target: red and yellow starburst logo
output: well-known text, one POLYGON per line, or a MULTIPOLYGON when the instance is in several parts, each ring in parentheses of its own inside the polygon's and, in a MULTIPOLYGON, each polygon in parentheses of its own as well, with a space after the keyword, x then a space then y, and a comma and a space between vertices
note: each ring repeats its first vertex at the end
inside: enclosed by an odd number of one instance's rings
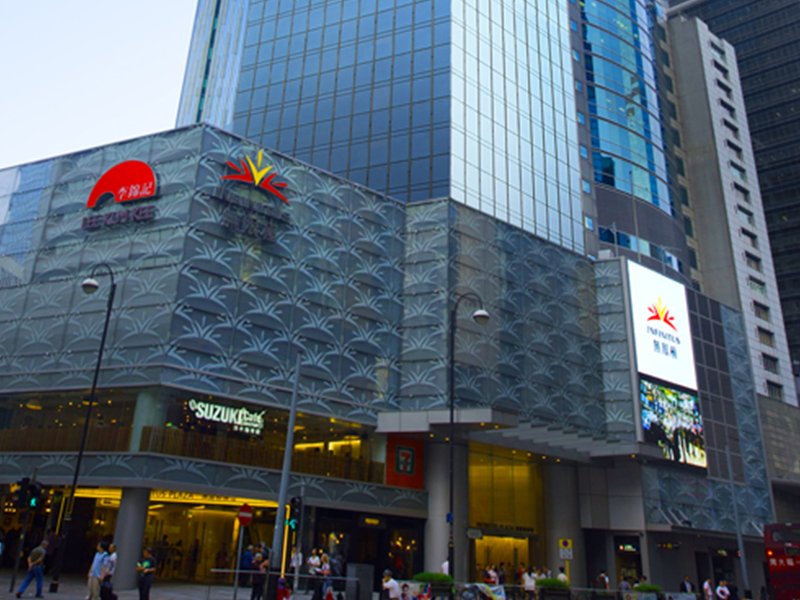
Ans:
POLYGON ((657 302, 649 307, 648 308, 650 315, 646 321, 661 321, 663 322, 677 332, 674 322, 674 316, 670 314, 669 309, 664 304, 660 296, 657 302))
POLYGON ((250 156, 245 156, 245 160, 240 160, 240 166, 238 166, 229 160, 227 164, 237 173, 221 177, 224 180, 232 180, 246 182, 270 192, 279 198, 288 205, 289 203, 285 195, 279 190, 287 187, 286 182, 274 182, 273 180, 277 177, 277 173, 269 173, 273 169, 273 165, 262 166, 263 160, 263 150, 259 150, 255 164, 250 156))

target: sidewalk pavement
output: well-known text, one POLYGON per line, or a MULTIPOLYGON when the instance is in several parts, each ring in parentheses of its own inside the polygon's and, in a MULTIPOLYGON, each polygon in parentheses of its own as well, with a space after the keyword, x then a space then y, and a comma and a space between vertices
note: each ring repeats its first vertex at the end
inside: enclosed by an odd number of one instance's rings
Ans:
MULTIPOLYGON (((151 591, 150 600, 233 600, 233 586, 208 585, 170 582, 160 582, 156 580, 151 591)), ((52 594, 48 592, 50 578, 46 576, 44 581, 43 592, 44 597, 51 600, 85 600, 87 596, 87 584, 85 579, 70 577, 61 580, 59 586, 59 592, 52 594)), ((24 576, 18 576, 13 593, 8 591, 11 578, 11 572, 3 569, 0 573, 0 599, 13 598, 24 576)), ((120 600, 138 600, 138 592, 135 588, 131 590, 114 590, 120 600)), ((238 591, 237 600, 250 600, 251 588, 240 587, 238 591)), ((35 594, 35 581, 25 591, 24 598, 33 598, 35 594)), ((294 597, 298 600, 309 600, 310 595, 300 592, 294 597)))

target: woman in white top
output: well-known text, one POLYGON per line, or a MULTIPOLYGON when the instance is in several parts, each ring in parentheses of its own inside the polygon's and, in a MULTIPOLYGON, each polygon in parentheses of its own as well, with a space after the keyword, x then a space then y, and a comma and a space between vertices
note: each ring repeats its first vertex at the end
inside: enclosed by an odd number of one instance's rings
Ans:
POLYGON ((522 579, 523 588, 526 596, 527 600, 534 600, 536 595, 536 577, 530 565, 527 570, 528 571, 523 572, 522 579))

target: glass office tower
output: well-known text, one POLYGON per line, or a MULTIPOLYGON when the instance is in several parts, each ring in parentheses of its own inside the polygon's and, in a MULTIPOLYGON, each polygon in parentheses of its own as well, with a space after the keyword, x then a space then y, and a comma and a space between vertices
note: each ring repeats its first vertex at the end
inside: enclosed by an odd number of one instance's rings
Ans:
POLYGON ((582 2, 569 2, 574 31, 575 59, 583 68, 577 70, 578 120, 582 145, 580 151, 585 161, 584 176, 593 181, 598 223, 598 235, 601 245, 655 268, 670 269, 670 273, 688 276, 688 251, 677 193, 677 174, 671 169, 669 156, 673 143, 663 134, 677 129, 670 121, 678 117, 669 108, 668 90, 663 87, 663 68, 668 65, 668 53, 661 43, 666 39, 663 28, 664 8, 660 0, 586 0, 582 2))
POLYGON ((182 95, 178 125, 204 120, 408 202, 449 197, 573 250, 583 252, 581 192, 568 10, 563 0, 499 1, 411 0, 202 0, 198 8, 191 53, 182 95))

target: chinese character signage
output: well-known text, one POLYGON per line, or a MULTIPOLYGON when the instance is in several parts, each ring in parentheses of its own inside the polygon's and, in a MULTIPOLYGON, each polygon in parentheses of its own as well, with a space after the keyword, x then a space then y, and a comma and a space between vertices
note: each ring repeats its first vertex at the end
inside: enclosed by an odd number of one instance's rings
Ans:
POLYGON ((130 160, 118 164, 106 171, 98 180, 92 190, 87 202, 87 208, 99 208, 98 204, 112 196, 115 202, 121 203, 153 197, 156 192, 156 179, 152 168, 146 163, 136 160, 130 160))
POLYGON ((692 390, 698 390, 685 286, 637 264, 628 262, 629 283, 633 331, 638 372, 692 390))
POLYGON ((691 393, 679 391, 642 378, 640 382, 640 399, 644 442, 658 445, 664 458, 675 462, 705 468, 707 464, 703 426, 697 396, 691 393))
MULTIPOLYGON (((107 170, 96 182, 87 200, 86 207, 98 211, 106 202, 112 199, 115 204, 124 203, 154 198, 157 192, 157 185, 155 173, 147 163, 136 160, 129 160, 118 164, 107 170)), ((146 204, 111 212, 104 212, 85 216, 82 221, 82 228, 88 232, 124 224, 151 221, 156 217, 155 207, 146 204)))

